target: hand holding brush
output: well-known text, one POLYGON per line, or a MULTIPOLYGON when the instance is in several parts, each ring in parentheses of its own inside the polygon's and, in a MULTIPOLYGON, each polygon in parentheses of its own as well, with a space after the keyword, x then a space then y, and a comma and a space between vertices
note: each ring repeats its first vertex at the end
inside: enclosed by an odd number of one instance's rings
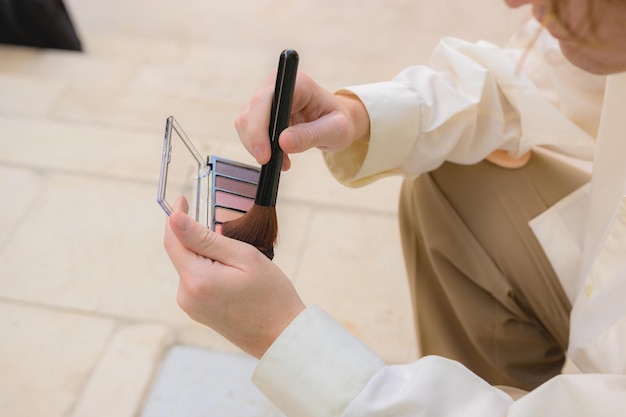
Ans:
POLYGON ((248 243, 256 247, 271 260, 274 255, 274 245, 278 235, 278 222, 275 208, 279 181, 283 159, 283 152, 279 145, 278 140, 280 134, 289 124, 299 57, 295 50, 285 50, 281 54, 279 62, 270 116, 269 131, 271 150, 270 160, 262 166, 254 206, 244 215, 235 220, 224 223, 222 227, 222 235, 248 243))

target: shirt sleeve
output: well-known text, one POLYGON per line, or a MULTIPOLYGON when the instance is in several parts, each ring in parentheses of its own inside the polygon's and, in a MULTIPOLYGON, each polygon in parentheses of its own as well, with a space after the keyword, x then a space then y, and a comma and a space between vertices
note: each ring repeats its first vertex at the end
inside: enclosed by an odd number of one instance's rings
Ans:
POLYGON ((343 411, 369 381, 385 364, 381 359, 318 307, 314 306, 306 309, 290 324, 270 347, 261 359, 253 375, 253 381, 264 394, 289 417, 313 417, 320 416, 329 417, 342 415, 343 411))
POLYGON ((555 378, 516 401, 503 391, 490 385, 457 362, 434 356, 428 356, 410 364, 388 366, 370 350, 318 307, 309 307, 294 320, 267 351, 256 368, 253 380, 262 392, 288 417, 533 417, 543 415, 577 417, 600 417, 621 415, 626 407, 626 375, 563 375, 555 378))
MULTIPOLYGON (((340 183, 350 186, 361 186, 391 174, 416 175, 433 170, 446 161, 462 164, 473 164, 482 160, 495 150, 506 150, 513 156, 520 156, 535 146, 556 146, 564 153, 579 158, 590 158, 593 151, 594 139, 582 126, 587 126, 581 118, 592 117, 583 112, 577 112, 579 120, 571 120, 570 115, 563 112, 558 99, 560 93, 548 82, 537 83, 517 68, 521 54, 519 50, 499 48, 487 42, 470 43, 454 38, 444 38, 434 51, 429 66, 414 66, 403 71, 390 81, 342 88, 338 93, 355 95, 362 101, 370 117, 370 143, 359 142, 341 151, 324 153, 324 158, 330 171, 340 183)), ((533 70, 545 78, 564 78, 563 82, 570 81, 572 85, 580 84, 584 78, 580 73, 565 73, 569 66, 552 58, 553 72, 533 70)), ((586 96, 577 101, 589 102, 586 96)))

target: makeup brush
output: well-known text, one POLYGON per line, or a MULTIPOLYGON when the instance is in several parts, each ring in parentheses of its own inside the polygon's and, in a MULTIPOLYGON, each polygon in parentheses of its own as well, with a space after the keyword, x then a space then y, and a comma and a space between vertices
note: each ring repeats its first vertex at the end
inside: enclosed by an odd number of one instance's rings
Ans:
POLYGON ((280 56, 270 117, 269 133, 271 148, 271 157, 268 163, 262 166, 255 198, 255 203, 247 213, 237 219, 222 224, 222 234, 229 237, 252 244, 270 259, 273 259, 274 253, 273 249, 278 233, 278 222, 275 207, 283 157, 283 152, 278 143, 279 134, 289 125, 299 57, 295 50, 284 50, 280 56))

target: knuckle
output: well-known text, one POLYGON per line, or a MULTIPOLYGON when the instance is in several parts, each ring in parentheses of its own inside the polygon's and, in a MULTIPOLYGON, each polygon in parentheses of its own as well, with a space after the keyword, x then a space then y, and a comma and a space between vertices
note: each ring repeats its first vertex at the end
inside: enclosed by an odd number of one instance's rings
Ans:
POLYGON ((210 250, 211 248, 215 243, 218 236, 216 232, 212 232, 207 228, 205 232, 201 234, 199 238, 198 245, 201 250, 210 250))
POLYGON ((269 89, 265 88, 261 90, 260 90, 254 94, 251 98, 249 102, 249 107, 253 109, 254 108, 258 106, 267 102, 268 96, 268 90, 269 89))
POLYGON ((332 116, 331 121, 332 130, 327 131, 328 137, 324 144, 324 149, 330 150, 342 148, 347 139, 351 134, 351 127, 349 122, 345 115, 337 113, 332 116))
POLYGON ((192 320, 199 321, 198 319, 197 304, 183 291, 178 290, 177 297, 177 303, 180 309, 189 316, 192 320))
POLYGON ((342 114, 337 116, 336 120, 336 124, 335 128, 336 138, 340 140, 341 139, 345 138, 349 134, 350 126, 349 122, 346 116, 342 114))
POLYGON ((177 301, 182 309, 187 312, 195 303, 195 301, 206 299, 208 293, 210 293, 210 289, 209 280, 191 275, 182 275, 179 285, 177 295, 177 301))
POLYGON ((319 144, 321 139, 318 131, 311 126, 305 126, 305 128, 303 131, 304 135, 300 135, 300 140, 298 141, 298 145, 299 149, 297 150, 303 151, 311 148, 319 144))
POLYGON ((188 314, 190 314, 189 313, 191 309, 191 304, 189 300, 187 293, 182 285, 179 285, 178 291, 177 292, 176 299, 177 303, 181 310, 188 314))
POLYGON ((304 89, 304 90, 308 90, 309 89, 316 84, 314 80, 307 74, 303 72, 298 72, 296 80, 296 87, 300 87, 304 89))
POLYGON ((247 113, 241 113, 235 118, 234 123, 235 128, 240 134, 245 131, 247 125, 248 115, 247 113))
POLYGON ((240 245, 242 246, 238 249, 243 259, 251 259, 254 263, 259 258, 263 256, 259 249, 249 244, 245 244, 247 245, 240 245))

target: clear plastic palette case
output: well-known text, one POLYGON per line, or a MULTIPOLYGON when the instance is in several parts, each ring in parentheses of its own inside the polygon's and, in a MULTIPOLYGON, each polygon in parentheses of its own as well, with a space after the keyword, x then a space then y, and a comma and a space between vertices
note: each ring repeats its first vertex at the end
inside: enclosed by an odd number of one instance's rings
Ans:
POLYGON ((189 215, 197 221, 217 232, 221 232, 221 224, 239 217, 247 212, 254 203, 261 168, 244 164, 216 156, 202 157, 174 118, 169 116, 166 123, 157 201, 169 217, 173 210, 173 205, 178 197, 184 196, 189 204, 189 215))

